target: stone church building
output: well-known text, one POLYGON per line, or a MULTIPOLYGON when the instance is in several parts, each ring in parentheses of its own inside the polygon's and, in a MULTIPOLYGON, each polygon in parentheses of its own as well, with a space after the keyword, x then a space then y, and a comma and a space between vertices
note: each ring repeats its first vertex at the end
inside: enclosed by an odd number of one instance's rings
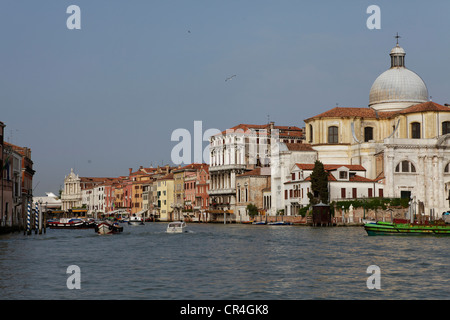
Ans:
POLYGON ((449 202, 450 196, 450 106, 440 104, 430 101, 426 85, 419 75, 405 67, 405 51, 398 44, 390 51, 390 68, 375 79, 370 91, 368 108, 351 108, 337 107, 305 120, 306 140, 317 153, 317 158, 325 164, 345 164, 362 165, 367 171, 367 178, 375 179, 384 185, 384 197, 409 197, 416 212, 427 214, 433 213, 439 215, 450 208, 449 202))

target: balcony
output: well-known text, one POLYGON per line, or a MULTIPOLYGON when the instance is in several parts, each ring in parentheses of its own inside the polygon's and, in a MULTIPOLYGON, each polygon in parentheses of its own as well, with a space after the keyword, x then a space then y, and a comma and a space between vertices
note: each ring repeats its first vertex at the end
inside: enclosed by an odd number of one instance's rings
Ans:
POLYGON ((211 195, 228 194, 234 194, 236 193, 236 189, 234 188, 228 188, 224 189, 220 189, 208 190, 208 194, 211 195))
POLYGON ((239 169, 247 169, 247 165, 243 164, 229 164, 227 165, 222 165, 210 166, 209 168, 209 172, 216 171, 230 170, 239 169))

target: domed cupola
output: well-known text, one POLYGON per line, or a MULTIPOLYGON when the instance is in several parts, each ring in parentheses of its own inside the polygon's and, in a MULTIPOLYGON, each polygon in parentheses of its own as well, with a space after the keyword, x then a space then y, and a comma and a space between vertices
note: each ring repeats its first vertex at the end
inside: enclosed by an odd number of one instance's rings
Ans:
POLYGON ((384 72, 376 79, 371 88, 369 98, 369 107, 379 111, 394 111, 403 109, 413 105, 428 101, 428 90, 423 80, 415 72, 408 70, 405 66, 405 51, 399 45, 397 40, 397 45, 390 51, 391 63, 391 68, 384 72))

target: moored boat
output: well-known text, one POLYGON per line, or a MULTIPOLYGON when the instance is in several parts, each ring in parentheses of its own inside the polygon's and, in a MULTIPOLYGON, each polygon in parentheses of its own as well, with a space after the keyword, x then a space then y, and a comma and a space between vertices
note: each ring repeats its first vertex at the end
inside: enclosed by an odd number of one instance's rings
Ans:
POLYGON ((83 229, 94 228, 95 226, 95 222, 94 224, 92 220, 86 221, 79 218, 60 218, 62 219, 55 220, 51 220, 47 221, 47 224, 49 228, 54 229, 83 229))
POLYGON ((266 225, 266 222, 264 221, 260 221, 256 222, 252 222, 253 225, 266 225))
POLYGON ((279 222, 269 222, 268 225, 291 225, 291 223, 282 221, 277 221, 279 222))
POLYGON ((112 224, 111 224, 108 222, 101 222, 95 225, 95 232, 101 235, 109 234, 113 234, 123 232, 123 227, 121 226, 116 222, 112 224))
POLYGON ((401 221, 395 220, 392 222, 384 222, 380 221, 367 223, 363 226, 369 236, 380 235, 429 235, 446 236, 450 236, 450 225, 443 223, 445 222, 423 223, 416 223, 418 222, 410 223, 405 220, 401 221))

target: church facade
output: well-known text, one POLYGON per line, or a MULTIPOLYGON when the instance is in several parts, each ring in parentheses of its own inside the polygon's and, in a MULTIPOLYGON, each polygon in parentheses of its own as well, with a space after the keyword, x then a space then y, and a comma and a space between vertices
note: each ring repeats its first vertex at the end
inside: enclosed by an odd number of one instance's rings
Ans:
POLYGON ((318 159, 325 164, 339 164, 362 165, 366 170, 366 177, 384 185, 384 197, 409 197, 415 212, 427 215, 440 214, 449 209, 450 189, 450 106, 438 104, 429 100, 427 87, 421 77, 405 67, 405 51, 397 44, 390 52, 391 67, 377 78, 370 89, 369 106, 364 108, 349 108, 337 107, 305 120, 306 141, 316 150, 318 159))

